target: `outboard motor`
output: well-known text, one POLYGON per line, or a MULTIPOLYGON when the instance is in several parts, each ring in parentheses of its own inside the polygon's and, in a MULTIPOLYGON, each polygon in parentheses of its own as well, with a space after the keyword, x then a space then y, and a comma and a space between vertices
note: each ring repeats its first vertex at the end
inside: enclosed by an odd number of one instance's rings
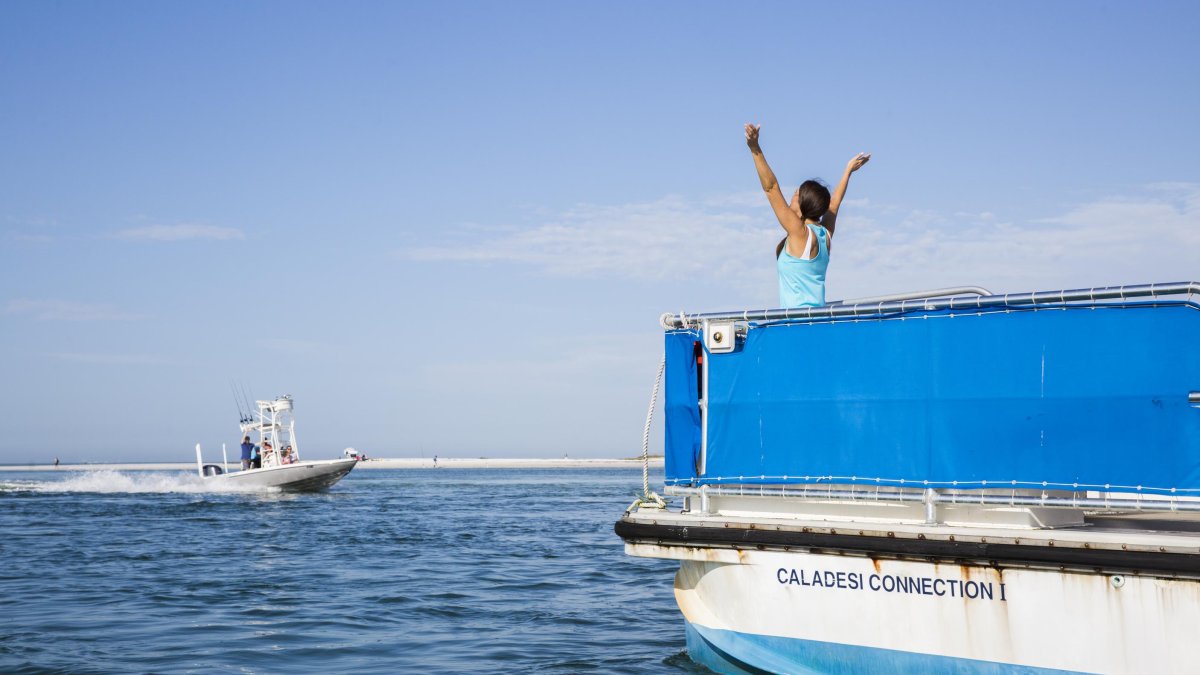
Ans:
POLYGON ((208 464, 203 466, 203 476, 216 476, 224 474, 224 470, 222 466, 213 464, 208 464))

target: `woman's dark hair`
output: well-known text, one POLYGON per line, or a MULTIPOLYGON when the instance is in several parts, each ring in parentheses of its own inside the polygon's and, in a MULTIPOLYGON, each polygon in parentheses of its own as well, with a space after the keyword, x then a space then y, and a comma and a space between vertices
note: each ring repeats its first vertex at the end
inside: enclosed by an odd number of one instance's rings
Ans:
POLYGON ((818 220, 827 212, 830 202, 830 193, 827 187, 817 180, 806 180, 799 188, 800 214, 804 219, 818 220))
MULTIPOLYGON (((831 198, 828 188, 822 183, 815 179, 810 179, 801 184, 799 188, 799 203, 801 215, 804 219, 819 220, 827 212, 831 198)), ((788 238, 785 236, 776 247, 776 258, 780 257, 788 238)))

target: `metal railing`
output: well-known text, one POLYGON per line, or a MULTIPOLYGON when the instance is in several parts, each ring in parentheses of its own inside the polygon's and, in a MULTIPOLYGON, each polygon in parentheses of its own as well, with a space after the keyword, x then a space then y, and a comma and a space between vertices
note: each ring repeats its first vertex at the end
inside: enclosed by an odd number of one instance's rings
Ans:
POLYGON ((990 290, 977 286, 961 286, 947 288, 907 292, 903 293, 835 301, 828 303, 830 305, 843 305, 862 304, 909 300, 956 296, 968 295, 989 296, 994 295, 990 290))
POLYGON ((850 489, 803 485, 795 486, 746 485, 730 486, 709 486, 699 487, 665 486, 667 495, 704 497, 725 496, 760 498, 782 498, 811 502, 839 502, 865 504, 911 504, 1010 507, 1027 507, 1160 512, 1200 512, 1200 499, 1184 497, 1144 496, 1112 498, 1106 493, 1099 497, 1080 497, 1076 492, 1069 497, 1053 495, 1043 492, 1035 494, 1013 491, 1009 494, 923 489, 850 489))
POLYGON ((659 321, 664 329, 671 330, 700 325, 703 321, 756 321, 760 322, 790 320, 827 319, 923 310, 1019 307, 1071 303, 1098 303, 1106 301, 1200 294, 1200 282, 1177 282, 1007 294, 968 295, 987 290, 979 287, 962 287, 847 301, 839 301, 819 307, 755 310, 690 314, 663 313, 659 321))

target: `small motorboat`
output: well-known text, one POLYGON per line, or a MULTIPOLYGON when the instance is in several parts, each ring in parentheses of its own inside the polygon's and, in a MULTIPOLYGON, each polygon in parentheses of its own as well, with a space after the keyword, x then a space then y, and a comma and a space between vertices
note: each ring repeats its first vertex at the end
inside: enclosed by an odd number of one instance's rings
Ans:
POLYGON ((227 458, 223 457, 223 464, 204 464, 201 445, 196 445, 197 470, 204 481, 213 481, 231 489, 268 488, 291 492, 323 490, 333 485, 352 470, 359 461, 357 457, 328 460, 301 460, 294 432, 293 399, 287 395, 268 401, 256 401, 257 412, 252 415, 242 416, 240 428, 244 438, 257 433, 261 466, 237 471, 229 471, 227 458))

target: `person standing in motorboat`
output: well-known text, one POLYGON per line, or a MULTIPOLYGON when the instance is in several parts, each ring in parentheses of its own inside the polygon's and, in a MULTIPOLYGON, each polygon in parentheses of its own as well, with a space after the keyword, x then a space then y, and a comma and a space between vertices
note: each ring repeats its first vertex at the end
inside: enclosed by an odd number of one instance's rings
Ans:
POLYGON ((250 441, 250 437, 248 435, 243 438, 243 442, 241 444, 241 462, 242 470, 248 470, 251 466, 251 460, 254 449, 254 444, 250 441))
POLYGON ((251 452, 251 459, 250 468, 254 469, 261 468, 262 464, 262 458, 260 446, 255 445, 251 452))
POLYGON ((264 463, 270 466, 273 462, 273 457, 275 452, 271 443, 264 440, 262 444, 262 449, 258 460, 256 464, 255 468, 261 468, 264 463))
POLYGON ((816 180, 806 180, 794 193, 790 202, 785 200, 774 173, 768 165, 759 143, 760 125, 745 124, 745 138, 752 154, 761 185, 776 216, 786 235, 776 248, 776 254, 781 308, 821 306, 825 304, 825 279, 837 216, 852 174, 868 162, 871 154, 860 153, 850 160, 837 187, 831 197, 827 187, 816 180))

